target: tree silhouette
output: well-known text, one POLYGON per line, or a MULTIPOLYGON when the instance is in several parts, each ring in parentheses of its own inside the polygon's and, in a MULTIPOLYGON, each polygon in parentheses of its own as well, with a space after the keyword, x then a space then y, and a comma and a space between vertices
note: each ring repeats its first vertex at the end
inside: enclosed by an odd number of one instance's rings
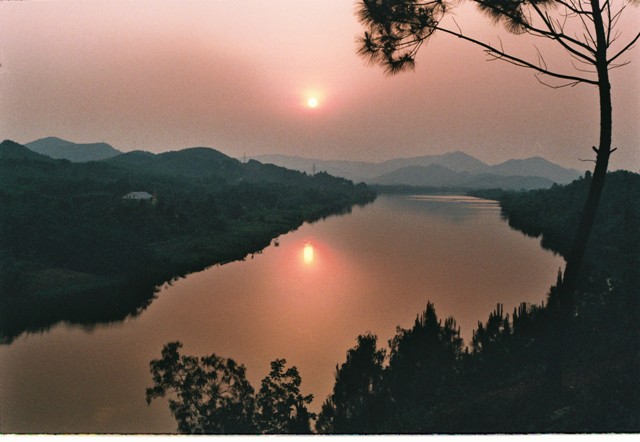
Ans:
POLYGON ((300 392, 301 378, 296 366, 286 368, 286 359, 277 359, 271 362, 271 372, 262 380, 260 392, 254 397, 254 390, 246 378, 246 368, 232 360, 214 355, 199 357, 180 355, 179 350, 183 345, 179 342, 170 342, 163 347, 160 359, 153 360, 149 363, 154 385, 146 390, 146 399, 148 404, 155 398, 169 396, 169 407, 178 424, 179 433, 214 434, 311 434, 310 421, 317 416, 306 409, 313 399, 312 395, 303 396, 300 392))
POLYGON ((306 407, 313 399, 313 395, 303 396, 300 392, 301 377, 295 365, 285 370, 286 359, 278 359, 271 362, 271 370, 268 376, 264 378, 256 399, 257 411, 255 420, 260 431, 266 434, 311 434, 310 420, 315 418, 315 414, 309 412, 306 407))
POLYGON ((222 358, 213 354, 199 358, 191 356, 181 356, 178 350, 183 346, 180 342, 170 342, 163 347, 161 359, 151 361, 150 365, 154 386, 146 389, 146 399, 148 404, 155 398, 171 395, 168 406, 178 423, 178 430, 183 433, 242 434, 257 433, 253 422, 255 403, 253 394, 254 390, 247 380, 245 367, 230 359, 222 358))
POLYGON ((413 327, 408 330, 398 328, 395 337, 389 342, 390 348, 389 365, 384 374, 385 384, 385 392, 392 406, 389 412, 395 421, 395 426, 404 432, 419 433, 435 431, 433 420, 430 416, 430 410, 435 404, 445 401, 452 396, 458 382, 458 365, 462 352, 463 341, 460 337, 460 331, 453 318, 448 318, 442 323, 437 317, 434 305, 429 302, 423 313, 417 316, 413 327))
POLYGON ((316 427, 318 432, 323 433, 359 434, 376 432, 377 425, 380 417, 376 409, 377 405, 376 398, 382 378, 383 366, 382 364, 385 358, 385 349, 377 349, 377 336, 370 334, 358 336, 356 347, 348 350, 346 361, 340 367, 336 367, 336 380, 333 392, 323 405, 316 427))
POLYGON ((612 148, 612 108, 609 70, 629 64, 620 58, 640 39, 640 32, 624 41, 619 30, 619 19, 629 5, 639 6, 639 0, 471 0, 481 11, 495 22, 503 24, 509 32, 550 40, 562 48, 573 65, 573 69, 566 71, 548 66, 539 50, 536 60, 530 60, 465 34, 453 19, 451 24, 446 24, 445 16, 453 14, 453 3, 446 0, 360 0, 358 13, 365 30, 359 41, 359 53, 372 63, 382 65, 390 75, 414 67, 416 55, 423 43, 436 33, 451 35, 479 46, 493 59, 503 60, 515 65, 534 70, 538 79, 549 77, 562 82, 551 87, 569 86, 584 84, 597 86, 600 110, 600 133, 598 146, 592 147, 596 154, 595 166, 587 196, 571 250, 568 256, 559 295, 558 321, 564 321, 569 317, 574 305, 573 299, 579 272, 600 201, 612 148))
POLYGON ((489 355, 497 349, 504 349, 506 346, 504 341, 508 340, 511 335, 511 326, 508 315, 503 315, 503 304, 498 304, 495 310, 490 314, 486 325, 479 321, 477 330, 473 332, 472 343, 473 353, 478 354, 489 355))

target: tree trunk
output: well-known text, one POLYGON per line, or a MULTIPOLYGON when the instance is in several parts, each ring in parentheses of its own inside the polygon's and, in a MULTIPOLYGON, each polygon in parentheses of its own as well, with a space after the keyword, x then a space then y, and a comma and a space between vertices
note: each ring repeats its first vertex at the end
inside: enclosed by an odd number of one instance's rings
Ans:
POLYGON ((572 310, 573 306, 573 298, 588 241, 595 219, 601 196, 603 190, 611 152, 612 128, 612 113, 611 92, 606 51, 607 44, 602 16, 600 11, 599 0, 591 0, 597 42, 596 67, 598 74, 598 82, 600 113, 600 130, 599 147, 594 149, 597 154, 595 167, 591 182, 587 199, 582 212, 580 222, 567 262, 563 278, 563 282, 560 292, 560 306, 562 311, 572 310))
POLYGON ((552 312, 551 337, 547 368, 548 381, 556 393, 560 393, 562 386, 562 364, 563 356, 567 348, 567 326, 572 317, 575 305, 575 296, 578 280, 590 234, 593 227, 605 182, 611 151, 612 129, 612 114, 611 91, 606 50, 607 46, 604 26, 600 9, 599 0, 591 0, 597 45, 596 60, 596 67, 598 75, 598 83, 600 114, 600 135, 598 148, 593 147, 597 154, 595 167, 590 184, 589 192, 582 211, 580 221, 572 247, 568 256, 562 283, 558 289, 558 299, 555 312, 552 312))

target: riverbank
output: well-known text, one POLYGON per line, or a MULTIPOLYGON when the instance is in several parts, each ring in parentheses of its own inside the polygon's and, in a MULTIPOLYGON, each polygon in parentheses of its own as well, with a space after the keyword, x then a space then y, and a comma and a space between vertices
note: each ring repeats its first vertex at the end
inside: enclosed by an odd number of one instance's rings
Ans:
POLYGON ((73 163, 36 154, 15 143, 5 141, 0 146, 0 199, 3 203, 0 260, 3 269, 0 279, 0 336, 8 343, 23 331, 44 329, 59 321, 90 323, 97 317, 102 321, 114 321, 142 311, 154 295, 156 286, 213 265, 242 259, 267 247, 274 238, 322 217, 347 211, 355 204, 365 204, 375 199, 375 193, 365 186, 324 174, 312 176, 257 162, 241 163, 211 149, 192 149, 163 156, 125 154, 107 162, 73 163), (135 292, 132 303, 118 293, 135 292), (144 189, 151 192, 132 192, 144 189))

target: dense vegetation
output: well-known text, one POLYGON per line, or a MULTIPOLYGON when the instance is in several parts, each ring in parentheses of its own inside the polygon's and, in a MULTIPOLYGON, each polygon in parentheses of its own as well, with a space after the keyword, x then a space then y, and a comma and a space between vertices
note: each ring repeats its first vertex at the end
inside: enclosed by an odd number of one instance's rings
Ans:
POLYGON ((271 362, 271 372, 261 381, 261 387, 257 394, 246 378, 246 368, 233 360, 220 357, 214 354, 200 358, 179 353, 181 342, 173 342, 165 345, 162 351, 162 357, 150 363, 154 386, 145 390, 148 404, 155 398, 169 396, 170 409, 178 423, 178 430, 183 433, 207 434, 249 434, 253 433, 278 434, 311 434, 311 420, 316 416, 308 411, 307 406, 313 399, 312 395, 303 396, 300 392, 301 378, 295 365, 286 369, 286 360, 278 359, 271 362))
POLYGON ((145 308, 155 296, 154 286, 213 264, 241 259, 268 246, 273 238, 298 227, 304 222, 349 210, 353 204, 370 202, 375 195, 367 187, 321 173, 313 176, 251 161, 245 164, 211 149, 197 148, 157 155, 141 152, 128 153, 101 162, 77 163, 52 159, 5 140, 0 146, 0 266, 0 336, 7 342, 26 329, 41 329, 61 320, 91 324, 100 321, 120 320, 145 308), (152 200, 126 200, 122 197, 133 191, 145 191, 155 196, 152 200))
MULTIPOLYGON (((379 348, 377 336, 370 334, 359 336, 355 347, 349 350, 345 362, 336 367, 336 380, 333 392, 325 401, 316 422, 316 431, 322 433, 361 434, 382 433, 510 433, 557 432, 640 432, 640 335, 638 294, 640 211, 640 175, 627 172, 609 173, 600 213, 591 240, 572 314, 568 317, 558 314, 555 299, 563 274, 558 275, 558 284, 550 289, 547 303, 541 306, 522 304, 509 315, 500 304, 485 322, 479 322, 469 346, 465 347, 454 318, 438 319, 434 305, 428 304, 409 329, 399 328, 387 348, 379 348), (559 383, 552 371, 556 366, 560 371, 559 383)), ((579 217, 580 204, 589 185, 589 176, 566 186, 521 193, 500 193, 500 202, 511 225, 533 235, 542 235, 544 246, 565 254, 579 217)))

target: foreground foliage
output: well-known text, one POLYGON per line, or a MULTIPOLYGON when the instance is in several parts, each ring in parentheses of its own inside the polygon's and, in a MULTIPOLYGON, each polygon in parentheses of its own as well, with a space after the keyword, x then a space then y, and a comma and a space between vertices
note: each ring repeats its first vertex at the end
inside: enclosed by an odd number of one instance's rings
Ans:
POLYGON ((256 398, 257 410, 255 417, 256 424, 262 433, 269 434, 306 434, 311 433, 310 421, 316 417, 315 413, 310 413, 306 407, 313 401, 313 395, 303 396, 300 391, 301 378, 295 365, 286 369, 286 359, 278 359, 271 362, 271 370, 268 376, 262 380, 261 387, 256 398))
POLYGON ((179 354, 179 350, 183 345, 179 342, 170 342, 163 347, 160 359, 151 361, 150 366, 154 385, 145 391, 148 404, 154 399, 169 396, 169 407, 178 424, 178 431, 182 433, 207 434, 305 434, 311 432, 310 420, 315 416, 305 408, 313 399, 312 395, 302 396, 300 392, 301 379, 295 366, 286 369, 286 359, 272 361, 270 374, 263 379, 258 396, 246 378, 246 368, 232 360, 214 355, 197 357, 179 354))

